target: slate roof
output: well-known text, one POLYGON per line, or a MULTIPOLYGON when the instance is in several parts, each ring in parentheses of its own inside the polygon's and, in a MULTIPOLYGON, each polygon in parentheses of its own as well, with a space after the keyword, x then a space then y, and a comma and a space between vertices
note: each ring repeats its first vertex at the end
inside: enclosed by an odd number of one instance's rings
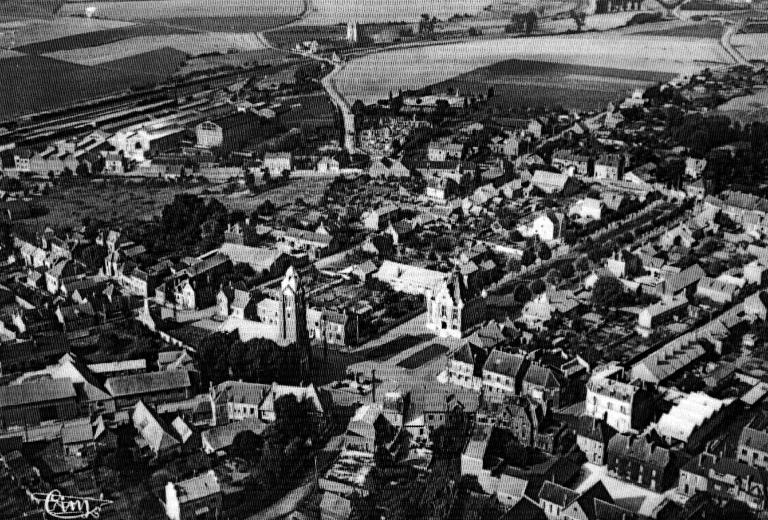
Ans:
POLYGON ((484 365, 483 370, 504 375, 511 378, 517 378, 521 371, 525 366, 525 358, 520 355, 515 355, 504 352, 495 349, 489 356, 484 365))
POLYGON ((32 382, 24 383, 16 385, 0 386, 0 407, 4 408, 18 406, 54 401, 76 397, 76 392, 71 380, 67 379, 42 379, 32 382))
POLYGON ((266 384, 252 383, 233 381, 227 381, 219 384, 216 388, 216 401, 221 402, 228 402, 250 404, 257 406, 261 404, 271 390, 272 386, 266 384))
POLYGON ((754 428, 751 425, 744 428, 741 433, 738 444, 739 447, 745 446, 759 451, 768 453, 768 431, 754 428))
POLYGON ((188 372, 185 370, 167 371, 128 375, 109 378, 105 384, 106 389, 115 397, 131 395, 138 395, 182 388, 189 388, 191 384, 188 372))
POLYGON ((533 385, 549 388, 559 388, 560 384, 551 369, 533 362, 529 367, 523 380, 523 381, 533 385))
POLYGON ((217 477, 213 470, 183 481, 173 484, 177 492, 178 499, 181 504, 188 502, 192 502, 212 495, 221 493, 221 487, 217 477))
POLYGON ((678 273, 667 277, 664 282, 664 288, 666 293, 676 293, 699 282, 706 274, 699 264, 695 264, 678 273))
POLYGON ((630 457, 640 461, 652 464, 658 467, 666 467, 670 462, 671 458, 669 450, 648 440, 645 436, 638 436, 623 434, 617 434, 609 441, 608 448, 609 453, 615 453, 630 457))
POLYGON ((550 481, 545 481, 539 492, 539 500, 552 503, 562 508, 564 508, 578 499, 579 495, 577 492, 565 487, 550 481))
POLYGON ((231 446, 236 435, 244 431, 251 431, 259 435, 266 429, 267 424, 254 417, 250 417, 239 421, 235 421, 231 423, 211 428, 202 433, 203 442, 209 446, 214 452, 225 449, 231 446))
POLYGON ((135 407, 132 416, 132 421, 139 434, 146 442, 149 447, 156 455, 162 452, 175 447, 180 444, 179 440, 176 436, 176 431, 167 424, 156 412, 152 407, 146 405, 140 400, 135 407))

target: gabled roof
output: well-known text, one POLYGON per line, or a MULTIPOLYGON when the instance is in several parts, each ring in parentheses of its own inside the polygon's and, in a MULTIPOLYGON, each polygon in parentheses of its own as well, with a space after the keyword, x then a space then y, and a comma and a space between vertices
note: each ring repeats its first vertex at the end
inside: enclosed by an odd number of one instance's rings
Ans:
POLYGON ((188 502, 193 502, 208 497, 212 495, 221 493, 221 487, 218 478, 213 470, 183 481, 173 484, 176 489, 178 499, 181 504, 188 502))
POLYGON ((191 384, 188 371, 184 370, 172 371, 155 372, 114 377, 108 379, 105 384, 106 389, 115 397, 146 394, 168 390, 173 390, 181 388, 189 388, 191 384))
POLYGON ((249 417, 242 420, 214 427, 204 431, 201 435, 204 445, 208 446, 214 452, 225 449, 231 446, 236 435, 244 431, 250 431, 259 435, 263 433, 267 426, 264 422, 254 417, 249 417))
POLYGON ((29 405, 29 404, 40 403, 72 398, 76 398, 76 392, 71 380, 67 379, 42 379, 16 385, 0 386, 0 408, 29 405))
POLYGON ((216 402, 231 402, 237 404, 248 404, 256 406, 260 405, 264 400, 271 389, 271 385, 256 383, 252 383, 233 381, 227 381, 219 384, 216 389, 216 402))
POLYGON ((562 508, 566 507, 577 500, 579 496, 577 492, 565 487, 550 481, 545 481, 539 492, 539 500, 548 502, 556 505, 562 508))
POLYGON ((517 378, 520 373, 524 368, 526 364, 526 360, 523 356, 515 354, 511 354, 498 350, 494 350, 489 356, 484 365, 482 370, 504 375, 511 378, 517 378))
POLYGON ((750 424, 742 430, 738 444, 739 447, 745 446, 758 451, 768 453, 768 430, 753 428, 750 424))
POLYGON ((552 370, 537 363, 534 363, 529 366, 523 381, 533 385, 549 388, 560 388, 560 383, 555 376, 552 370))
POLYGON ((156 455, 173 448, 180 444, 179 440, 176 436, 176 431, 172 428, 163 420, 159 416, 153 408, 140 401, 136 404, 132 417, 132 421, 139 434, 147 443, 149 447, 156 455))

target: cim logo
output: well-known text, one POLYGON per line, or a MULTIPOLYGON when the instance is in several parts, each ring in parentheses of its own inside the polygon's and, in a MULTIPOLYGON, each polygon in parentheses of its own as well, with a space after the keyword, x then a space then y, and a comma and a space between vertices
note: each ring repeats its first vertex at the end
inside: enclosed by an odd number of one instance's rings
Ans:
POLYGON ((35 504, 43 504, 45 514, 52 518, 61 520, 92 519, 99 519, 102 507, 113 502, 107 500, 67 496, 62 495, 59 490, 53 490, 47 493, 30 493, 31 498, 35 504))

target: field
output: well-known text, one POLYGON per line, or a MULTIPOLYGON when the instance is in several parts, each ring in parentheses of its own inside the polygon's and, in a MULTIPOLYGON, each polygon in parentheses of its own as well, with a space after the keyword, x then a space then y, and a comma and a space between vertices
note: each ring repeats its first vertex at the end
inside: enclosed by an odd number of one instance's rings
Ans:
MULTIPOLYGON (((252 21, 254 30, 258 30, 276 25, 300 14, 303 8, 302 0, 285 0, 278 2, 267 0, 228 0, 225 8, 219 3, 206 0, 139 0, 120 2, 71 2, 64 4, 58 14, 63 15, 82 15, 87 7, 94 5, 98 8, 94 16, 111 19, 137 21, 163 21, 170 25, 185 26, 191 23, 206 23, 205 19, 238 18, 252 21), (182 17, 181 21, 186 23, 177 23, 178 17, 182 17)), ((194 27, 205 30, 209 30, 201 27, 194 27)))
POLYGON ((24 46, 39 42, 87 33, 130 27, 132 24, 128 22, 91 19, 76 17, 58 17, 51 19, 29 19, 13 22, 0 23, 0 41, 4 47, 10 46, 15 47, 24 46))
POLYGON ((0 22, 4 21, 23 20, 30 18, 49 18, 53 16, 60 7, 63 2, 60 0, 0 0, 0 22))
POLYGON ((96 217, 116 224, 132 220, 149 218, 153 215, 159 215, 163 207, 170 202, 176 194, 184 192, 199 192, 202 188, 191 188, 172 185, 164 187, 154 186, 143 180, 137 182, 127 181, 78 181, 74 184, 55 188, 42 202, 48 209, 50 213, 37 218, 24 220, 24 226, 43 228, 48 225, 57 228, 79 225, 83 217, 96 217))
POLYGON ((255 34, 204 33, 206 34, 183 34, 172 36, 143 36, 104 45, 54 52, 45 55, 48 57, 77 64, 91 66, 103 64, 108 64, 111 68, 115 60, 126 58, 165 48, 172 48, 182 53, 193 56, 210 53, 224 53, 232 51, 251 51, 263 49, 263 45, 255 34))
POLYGON ((22 56, 3 60, 4 77, 0 85, 0 98, 4 100, 0 105, 0 120, 20 114, 48 110, 103 96, 135 86, 143 86, 156 83, 170 76, 186 58, 185 54, 173 49, 160 49, 136 56, 111 62, 109 66, 94 68, 55 60, 40 56, 22 56))
POLYGON ((719 106, 717 111, 725 114, 744 123, 756 121, 766 121, 768 118, 768 89, 762 89, 751 95, 734 98, 719 106))
POLYGON ((448 352, 448 348, 442 344, 433 343, 427 347, 400 361, 397 365, 408 370, 412 370, 420 367, 440 356, 448 352))
POLYGON ((741 32, 746 33, 756 33, 760 34, 764 33, 768 33, 768 22, 762 22, 760 23, 749 23, 744 26, 741 30, 741 32))
POLYGON ((701 23, 701 24, 682 26, 665 29, 654 30, 635 33, 635 34, 655 36, 665 36, 679 38, 710 38, 717 39, 721 37, 724 28, 719 24, 715 23, 701 23))
POLYGON ((347 22, 353 20, 359 23, 379 23, 403 21, 408 22, 415 22, 420 18, 421 14, 426 13, 444 20, 456 14, 477 14, 490 4, 491 0, 413 0, 409 1, 397 0, 312 0, 311 9, 306 17, 298 23, 302 25, 332 25, 347 22))
POLYGON ((394 91, 420 88, 448 80, 476 69, 507 60, 511 57, 522 60, 656 72, 676 74, 690 73, 717 64, 730 63, 730 58, 715 40, 678 40, 671 38, 650 38, 617 32, 576 35, 477 41, 437 46, 398 49, 372 54, 351 62, 334 76, 338 90, 350 103, 357 99, 370 103, 387 97, 390 90, 394 91))
POLYGON ((310 205, 318 204, 327 186, 333 179, 329 177, 320 178, 312 177, 294 178, 287 184, 253 196, 247 193, 237 193, 223 197, 217 195, 217 197, 230 211, 241 210, 248 214, 252 213, 260 204, 267 200, 271 201, 277 207, 293 204, 297 197, 301 197, 310 205))
POLYGON ((731 11, 746 10, 742 7, 708 0, 693 0, 682 5, 680 9, 684 11, 731 11))
POLYGON ((768 60, 768 54, 765 49, 768 49, 768 33, 749 33, 747 34, 737 34, 732 37, 731 42, 734 47, 748 60, 768 60))
POLYGON ((81 49, 92 47, 103 46, 132 38, 190 33, 191 31, 158 25, 130 25, 122 27, 70 35, 15 47, 17 51, 29 54, 43 54, 81 49))
POLYGON ((671 79, 674 75, 666 73, 618 69, 527 61, 509 60, 470 73, 436 85, 436 91, 443 91, 450 87, 460 92, 480 94, 486 92, 491 85, 496 93, 490 103, 501 108, 512 106, 554 107, 561 106, 570 109, 595 109, 603 107, 607 102, 621 98, 637 87, 643 87, 671 79))

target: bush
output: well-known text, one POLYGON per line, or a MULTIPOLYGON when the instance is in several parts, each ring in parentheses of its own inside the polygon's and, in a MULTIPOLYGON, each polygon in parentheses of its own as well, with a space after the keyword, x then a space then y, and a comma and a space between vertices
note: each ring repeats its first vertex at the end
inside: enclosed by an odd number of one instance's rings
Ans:
MULTIPOLYGON (((662 13, 658 12, 652 13, 639 13, 635 15, 627 22, 627 26, 630 26, 643 24, 657 22, 662 20, 662 13)), ((687 8, 684 5, 683 9, 687 8)))

